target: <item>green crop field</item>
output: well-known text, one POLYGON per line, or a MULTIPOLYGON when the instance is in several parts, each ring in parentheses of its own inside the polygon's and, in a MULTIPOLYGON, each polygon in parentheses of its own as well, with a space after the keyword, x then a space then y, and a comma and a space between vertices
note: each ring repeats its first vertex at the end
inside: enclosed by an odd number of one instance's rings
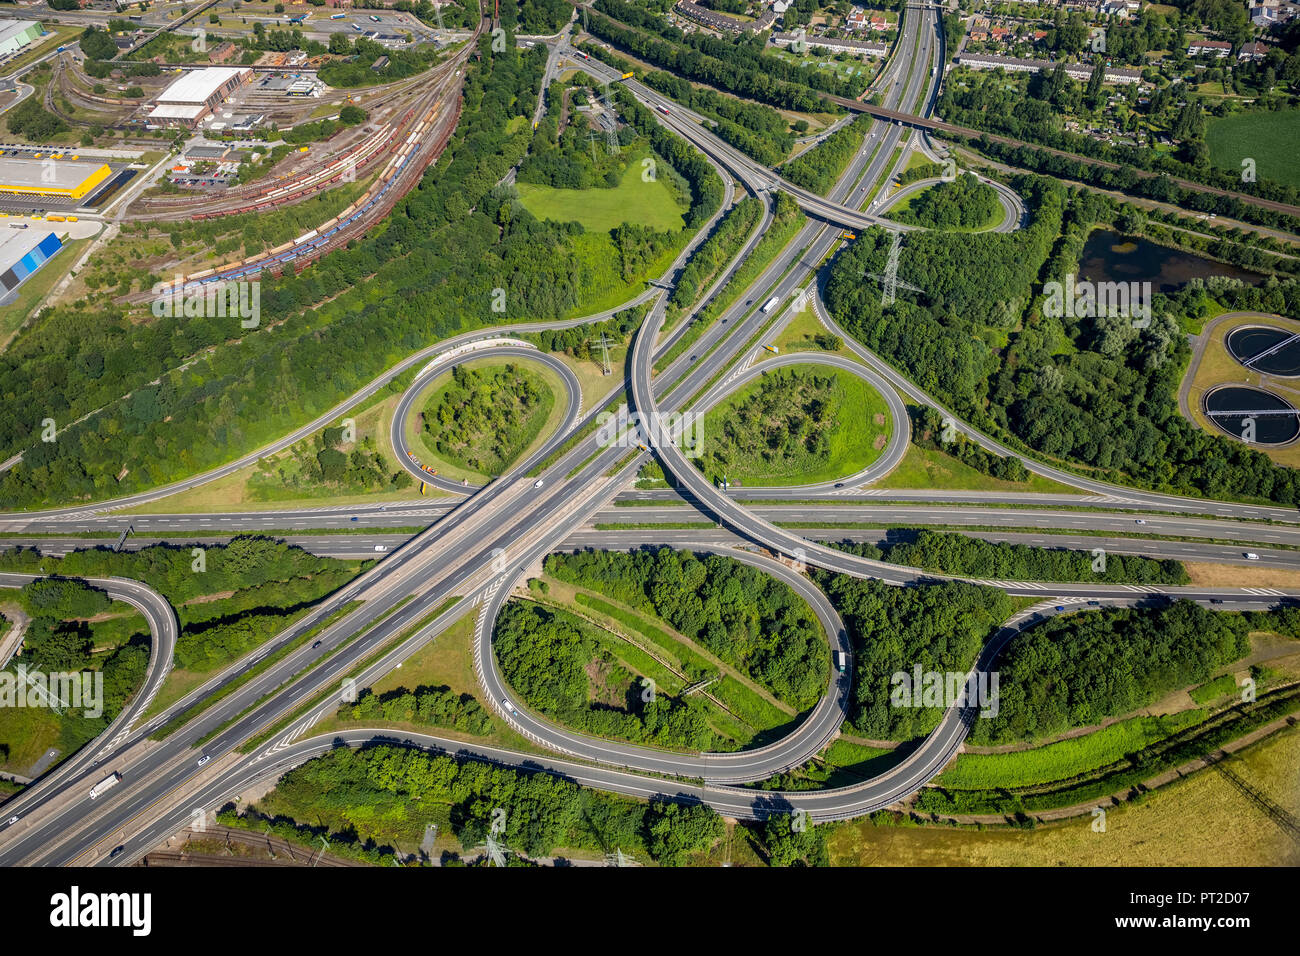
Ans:
POLYGON ((1296 163, 1295 148, 1300 139, 1300 108, 1291 110, 1251 112, 1212 120, 1208 125, 1205 138, 1212 163, 1216 166, 1238 172, 1242 170, 1242 161, 1247 158, 1255 159, 1257 178, 1300 187, 1300 163, 1296 163))
POLYGON ((517 186, 521 204, 539 219, 563 222, 575 221, 591 232, 606 232, 624 223, 641 224, 653 229, 676 231, 684 227, 682 212, 668 184, 660 179, 643 181, 641 162, 630 163, 619 185, 613 188, 563 189, 521 182, 517 186))

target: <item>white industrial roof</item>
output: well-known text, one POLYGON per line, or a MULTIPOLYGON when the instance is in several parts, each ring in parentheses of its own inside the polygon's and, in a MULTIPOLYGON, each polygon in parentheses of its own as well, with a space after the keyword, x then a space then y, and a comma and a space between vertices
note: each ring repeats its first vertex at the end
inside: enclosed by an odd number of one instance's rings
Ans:
POLYGON ((0 28, 0 43, 13 36, 26 30, 33 26, 38 25, 36 21, 26 20, 9 21, 5 20, 0 28))
POLYGON ((155 107, 149 114, 149 118, 174 119, 172 118, 192 119, 201 114, 207 107, 202 104, 187 105, 175 104, 162 104, 155 107))
POLYGON ((185 74, 170 85, 156 100, 160 103, 203 103, 222 85, 235 76, 252 73, 246 67, 210 67, 189 72, 185 74))

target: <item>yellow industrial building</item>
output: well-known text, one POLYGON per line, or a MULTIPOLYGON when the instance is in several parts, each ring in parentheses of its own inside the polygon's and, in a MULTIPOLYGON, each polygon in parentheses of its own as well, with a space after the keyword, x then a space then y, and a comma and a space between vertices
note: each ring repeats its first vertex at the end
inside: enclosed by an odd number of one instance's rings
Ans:
POLYGON ((15 196, 32 196, 52 199, 81 200, 107 181, 113 172, 106 163, 82 162, 53 158, 31 159, 0 158, 0 198, 15 196))

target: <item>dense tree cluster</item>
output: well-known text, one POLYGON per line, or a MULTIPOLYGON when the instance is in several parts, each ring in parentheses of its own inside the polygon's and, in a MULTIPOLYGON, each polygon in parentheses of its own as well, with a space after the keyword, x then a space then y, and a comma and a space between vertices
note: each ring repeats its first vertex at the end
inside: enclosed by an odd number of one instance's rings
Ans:
POLYGON ((825 829, 807 823, 801 828, 796 828, 790 814, 772 814, 763 823, 761 837, 767 851, 769 865, 775 867, 828 866, 830 861, 825 839, 825 829))
MULTIPOLYGON (((124 310, 88 302, 42 311, 0 357, 0 441, 5 456, 25 449, 24 461, 0 476, 0 505, 110 497, 210 468, 289 431, 325 411, 415 350, 464 330, 505 321, 564 316, 590 298, 605 295, 619 278, 610 267, 609 245, 577 241, 581 227, 537 222, 499 182, 524 154, 533 133, 528 125, 545 61, 545 48, 492 54, 484 37, 482 57, 466 74, 464 115, 440 161, 372 234, 332 253, 301 274, 262 278, 261 330, 249 333, 229 318, 165 318, 142 322, 124 310), (53 417, 62 429, 53 444, 39 441, 40 421, 53 417), (506 313, 493 312, 496 288, 506 289, 506 313)), ((689 180, 693 205, 685 217, 691 229, 708 219, 721 201, 722 183, 704 159, 644 114, 655 151, 689 180)))
POLYGON ((696 302, 708 284, 737 252, 758 222, 763 212, 763 202, 756 197, 745 196, 724 217, 707 240, 701 244, 681 271, 669 298, 671 305, 685 308, 696 302))
POLYGON ((499 616, 493 638, 493 645, 505 679, 528 706, 565 725, 601 737, 700 751, 712 749, 715 737, 707 722, 705 705, 700 697, 672 698, 661 691, 645 696, 642 685, 586 632, 580 619, 559 610, 523 602, 508 604, 499 616), (608 701, 593 688, 592 671, 603 674, 602 683, 621 698, 608 701))
POLYGON ((616 552, 592 551, 549 555, 544 563, 547 574, 599 592, 661 618, 723 660, 743 671, 778 698, 802 710, 812 706, 825 690, 829 675, 829 652, 818 623, 808 606, 788 585, 734 559, 718 555, 696 557, 693 553, 663 548, 657 551, 616 552))
POLYGON ((61 558, 42 555, 33 549, 13 548, 0 552, 0 569, 33 573, 34 568, 43 567, 51 574, 85 577, 120 576, 143 582, 158 591, 174 606, 180 606, 197 596, 244 589, 269 582, 286 583, 295 578, 312 576, 351 566, 347 562, 316 556, 298 547, 261 536, 247 535, 233 538, 229 543, 204 548, 203 572, 195 571, 192 547, 166 544, 153 545, 136 551, 115 552, 108 547, 74 551, 61 558))
POLYGON ((44 616, 55 617, 61 620, 72 618, 87 618, 106 610, 111 602, 107 594, 102 590, 89 586, 83 581, 70 578, 41 578, 24 585, 20 592, 20 601, 26 610, 34 616, 44 616))
POLYGON ((824 196, 836 182, 860 146, 874 119, 866 114, 860 114, 850 123, 833 133, 821 143, 807 150, 783 166, 780 171, 785 178, 799 186, 824 196))
POLYGON ((85 620, 108 610, 112 602, 105 592, 75 578, 41 578, 24 585, 19 594, 19 602, 31 616, 23 638, 23 653, 19 661, 29 668, 45 671, 73 672, 93 667, 93 629, 85 620))
POLYGON ((534 35, 553 35, 568 23, 573 13, 573 7, 563 0, 518 0, 517 28, 520 33, 534 35))
MULTIPOLYGON (((1075 272, 1088 231, 1116 215, 1112 200, 1035 179, 1020 186, 1036 198, 1033 225, 1012 236, 924 233, 906 238, 899 277, 924 289, 920 302, 901 296, 895 306, 882 310, 877 290, 861 281, 863 273, 883 273, 890 239, 882 230, 869 230, 838 259, 827 284, 826 302, 843 326, 969 422, 1044 455, 1075 461, 1093 468, 1093 476, 1210 497, 1247 497, 1300 503, 1300 481, 1295 470, 1276 467, 1266 455, 1244 444, 1197 428, 1178 413, 1177 390, 1189 349, 1172 314, 1184 300, 1194 302, 1206 293, 1204 282, 1174 297, 1156 296, 1147 328, 1119 315, 1052 317, 1025 306, 1035 294, 1039 270, 1056 282, 1075 272), (997 352, 991 346, 993 330, 1019 324, 1023 327, 1009 333, 1009 343, 997 352), (976 249, 984 255, 978 264, 967 257, 976 249)), ((1222 306, 1300 316, 1300 282, 1270 280, 1258 288, 1215 282, 1222 306)))
POLYGON ((16 138, 36 143, 44 143, 67 131, 69 127, 61 118, 43 107, 40 96, 31 96, 6 111, 4 119, 11 134, 16 138))
POLYGON ((609 346, 625 343, 633 330, 639 327, 647 308, 643 305, 619 311, 612 319, 560 329, 548 329, 533 333, 524 333, 522 337, 535 342, 542 349, 549 352, 564 352, 576 358, 587 360, 601 360, 600 340, 603 333, 609 346))
POLYGON ((616 15, 621 20, 654 29, 662 35, 654 36, 625 26, 596 12, 588 17, 588 30, 595 36, 667 72, 692 81, 708 84, 730 93, 779 108, 805 112, 824 112, 832 109, 821 94, 825 92, 853 97, 862 91, 862 79, 842 80, 832 73, 818 70, 801 70, 794 64, 763 52, 763 39, 748 37, 720 39, 702 31, 685 35, 657 18, 618 0, 598 0, 596 8, 616 15))
POLYGON ((993 588, 953 582, 903 588, 818 570, 813 573, 842 616, 854 643, 853 699, 849 722, 857 733, 873 739, 906 741, 929 733, 943 716, 941 707, 891 707, 894 674, 912 675, 918 665, 923 672, 968 673, 984 643, 1013 612, 1012 600, 1003 592, 993 588))
MULTIPOLYGON (((416 44, 401 48, 391 48, 359 35, 354 40, 341 33, 333 33, 331 37, 330 53, 345 52, 352 59, 327 63, 318 70, 320 78, 334 88, 352 88, 396 81, 417 75, 439 61, 442 55, 437 46, 429 44, 416 44), (336 50, 334 40, 337 36, 350 45, 344 50, 336 50), (386 57, 384 65, 375 70, 375 63, 386 57)), ((287 31, 267 31, 267 49, 275 50, 279 45, 273 40, 287 31)), ((304 44, 298 42, 287 49, 302 48, 304 44)))
POLYGON ((503 367, 474 368, 458 365, 452 369, 452 379, 422 413, 423 427, 440 455, 450 461, 485 474, 498 475, 517 458, 539 433, 556 398, 536 372, 515 363, 506 363, 503 367))
POLYGON ((1049 736, 1069 728, 1094 725, 1108 717, 1129 713, 1174 690, 1203 682, 1221 666, 1249 653, 1248 622, 1241 615, 1213 612, 1187 600, 1156 608, 1105 608, 1099 611, 1053 618, 1027 629, 1011 641, 997 665, 1001 680, 998 715, 975 722, 971 738, 977 742, 1005 742, 1049 736))
POLYGON ((226 616, 210 621, 203 621, 186 625, 177 639, 174 656, 176 666, 181 669, 198 672, 210 671, 251 651, 290 623, 291 615, 270 607, 266 613, 250 613, 226 616))
POLYGON ((348 105, 340 110, 338 119, 323 119, 315 122, 303 123, 283 131, 280 136, 286 143, 295 144, 309 143, 328 139, 344 128, 358 125, 366 120, 368 114, 353 105, 348 105))
MULTIPOLYGON (((390 746, 378 746, 356 752, 343 747, 289 772, 266 801, 267 809, 314 822, 315 827, 294 827, 300 840, 304 830, 311 840, 328 831, 331 840, 377 851, 374 856, 391 856, 392 821, 416 815, 420 820, 450 817, 451 828, 466 850, 481 847, 494 824, 494 810, 504 810, 504 828, 494 835, 507 849, 540 858, 559 848, 644 852, 663 865, 685 864, 693 853, 707 850, 724 834, 723 820, 708 807, 660 802, 643 803, 586 789, 560 777, 390 746)), ((252 825, 261 830, 265 823, 259 818, 252 825)))
POLYGON ((403 688, 377 696, 367 688, 358 697, 356 703, 343 705, 339 712, 343 718, 355 721, 383 720, 393 722, 421 724, 452 729, 470 734, 483 735, 491 731, 491 721, 487 712, 472 695, 456 693, 446 686, 438 687, 418 686, 413 691, 403 688))
POLYGON ((830 456, 830 434, 841 425, 838 415, 841 405, 835 374, 786 369, 767 373, 759 379, 753 391, 726 406, 727 412, 721 424, 722 435, 711 435, 696 463, 705 473, 721 477, 737 465, 798 463, 801 469, 828 461, 830 456))
POLYGON ((80 49, 85 55, 87 59, 100 60, 109 60, 116 56, 118 50, 110 34, 91 25, 84 30, 79 42, 80 49))
POLYGON ((893 307, 881 309, 879 288, 863 276, 885 274, 891 234, 879 228, 869 229, 837 259, 826 285, 826 303, 839 323, 868 347, 907 372, 928 393, 952 399, 954 410, 965 417, 974 413, 986 379, 995 367, 997 358, 980 333, 987 326, 1007 328, 1015 324, 1060 225, 1063 196, 1044 183, 1035 188, 1040 198, 1031 227, 1010 235, 982 234, 912 233, 904 239, 898 278, 924 289, 924 305, 902 295, 893 307))
MULTIPOLYGON (((106 547, 71 552, 63 558, 44 556, 31 549, 15 548, 0 552, 0 567, 32 573, 41 567, 54 574, 90 577, 122 576, 144 582, 162 594, 177 611, 181 629, 175 650, 176 666, 199 671, 209 670, 255 647, 280 630, 316 602, 356 576, 355 563, 316 556, 300 548, 260 536, 240 536, 225 544, 195 550, 188 546, 155 545, 137 551, 116 552, 106 547), (199 596, 206 600, 189 604, 199 596)), ((42 660, 84 657, 90 650, 90 632, 83 626, 57 626, 53 617, 48 629, 55 638, 42 660)))
POLYGON ((945 165, 941 163, 922 163, 915 166, 910 166, 898 175, 898 185, 903 186, 924 179, 936 178, 942 176, 945 171, 945 165))
POLYGON ((691 854, 710 847, 725 835, 725 825, 721 817, 709 807, 698 804, 657 803, 651 805, 651 812, 646 822, 646 845, 651 856, 664 865, 677 866, 686 864, 691 854))
POLYGON ((1190 580, 1183 565, 1176 560, 1157 560, 1131 555, 1095 555, 1090 551, 1029 546, 1015 543, 989 541, 959 533, 947 533, 921 529, 909 540, 893 541, 882 548, 869 544, 842 542, 833 546, 870 558, 947 574, 998 580, 1077 581, 1118 583, 1185 584, 1190 580))
POLYGON ((161 75, 161 67, 156 63, 151 61, 140 63, 124 61, 99 61, 88 58, 83 61, 83 68, 89 76, 99 79, 105 79, 111 76, 130 77, 151 77, 161 75))
POLYGON ((890 217, 899 221, 929 228, 948 230, 959 229, 977 229, 991 225, 1002 210, 994 187, 980 182, 972 173, 966 173, 949 182, 940 182, 925 189, 908 203, 892 212, 890 217))
MULTIPOLYGON (((867 82, 864 76, 844 77, 829 71, 811 70, 766 52, 766 38, 761 35, 743 35, 736 37, 720 37, 705 31, 683 32, 671 24, 668 20, 622 0, 596 0, 595 8, 609 17, 687 48, 687 59, 718 58, 734 69, 745 67, 776 79, 843 96, 856 96, 865 90, 867 82)), ((681 76, 681 71, 663 67, 681 76)))

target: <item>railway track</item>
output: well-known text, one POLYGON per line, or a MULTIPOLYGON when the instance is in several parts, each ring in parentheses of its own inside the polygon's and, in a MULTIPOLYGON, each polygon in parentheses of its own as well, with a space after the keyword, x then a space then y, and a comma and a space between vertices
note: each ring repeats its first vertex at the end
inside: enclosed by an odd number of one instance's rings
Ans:
POLYGON ((141 866, 184 867, 207 866, 257 867, 313 866, 332 867, 363 867, 367 864, 321 853, 318 849, 301 846, 278 836, 212 824, 202 834, 191 830, 183 831, 187 846, 193 841, 221 841, 228 846, 233 843, 268 851, 272 858, 255 858, 216 853, 189 852, 184 849, 161 848, 150 852, 141 861, 141 866))
MULTIPOLYGON (((415 98, 415 103, 403 109, 397 122, 383 124, 372 134, 335 157, 314 164, 285 179, 228 189, 220 194, 212 208, 195 214, 195 197, 191 195, 150 197, 140 203, 141 209, 135 218, 153 220, 173 218, 206 219, 266 210, 283 204, 301 201, 347 179, 351 180, 400 148, 403 131, 409 129, 420 113, 421 105, 429 100, 428 95, 415 98)), ((449 72, 444 70, 427 78, 425 82, 445 83, 449 72)))
MULTIPOLYGON (((44 87, 43 104, 46 109, 74 128, 88 128, 92 125, 129 133, 133 128, 124 123, 98 122, 93 123, 79 119, 65 112, 60 108, 54 95, 55 91, 72 99, 62 82, 64 67, 64 57, 60 56, 52 60, 52 73, 50 82, 44 87)), ((77 97, 82 95, 77 91, 77 97)))
MULTIPOLYGON (((463 67, 473 45, 472 41, 454 56, 416 79, 405 81, 381 101, 386 106, 404 99, 415 91, 414 101, 402 111, 396 124, 388 123, 340 156, 312 165, 285 180, 233 188, 214 198, 213 206, 196 213, 193 195, 151 197, 141 201, 133 218, 145 221, 163 221, 179 218, 201 220, 268 210, 281 205, 297 203, 369 171, 386 158, 396 154, 400 159, 414 136, 421 136, 420 117, 430 118, 429 112, 445 94, 438 89, 447 85, 463 67), (412 130, 404 139, 402 133, 412 130)), ((360 200, 321 228, 323 232, 348 219, 355 210, 366 206, 375 196, 373 188, 360 200)), ((265 255, 276 256, 287 252, 289 247, 280 247, 265 255)), ((237 265, 250 265, 251 259, 237 265)))
MULTIPOLYGON (((200 284, 238 280, 259 274, 280 275, 288 268, 297 268, 313 263, 329 252, 367 231, 373 223, 383 218, 418 181, 428 166, 436 160, 448 143, 459 119, 461 104, 457 75, 445 76, 443 88, 430 90, 427 99, 429 105, 389 163, 364 195, 337 216, 288 243, 240 261, 197 272, 183 277, 182 282, 200 284)), ((152 294, 141 292, 126 298, 126 302, 139 303, 150 298, 152 294)), ((468 55, 472 44, 466 47, 449 66, 468 55)))

